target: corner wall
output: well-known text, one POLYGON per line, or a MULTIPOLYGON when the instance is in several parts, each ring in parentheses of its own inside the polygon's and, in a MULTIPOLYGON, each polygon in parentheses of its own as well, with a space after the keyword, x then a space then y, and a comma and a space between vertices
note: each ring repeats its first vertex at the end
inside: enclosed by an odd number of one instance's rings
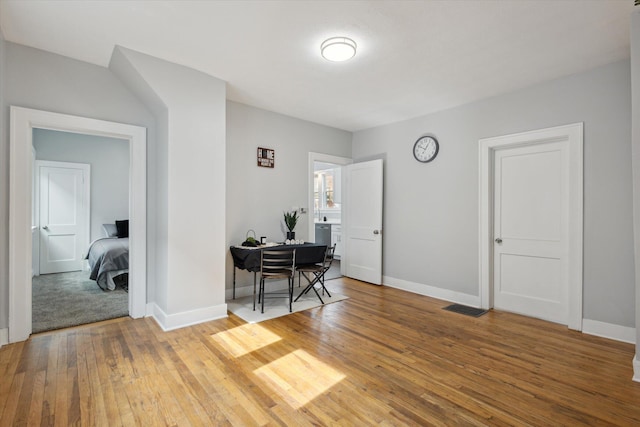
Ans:
MULTIPOLYGON (((226 86, 225 82, 195 70, 117 46, 111 68, 131 87, 143 85, 141 97, 154 104, 148 107, 155 111, 163 129, 162 139, 166 123, 166 169, 158 169, 157 173, 166 184, 167 204, 165 245, 162 250, 166 252, 166 283, 158 288, 153 315, 165 330, 227 316, 224 290, 225 282, 225 208, 226 180, 225 152, 226 146, 226 86), (157 108, 160 103, 166 108, 157 108)), ((159 153, 159 157, 164 158, 165 153, 159 153)))

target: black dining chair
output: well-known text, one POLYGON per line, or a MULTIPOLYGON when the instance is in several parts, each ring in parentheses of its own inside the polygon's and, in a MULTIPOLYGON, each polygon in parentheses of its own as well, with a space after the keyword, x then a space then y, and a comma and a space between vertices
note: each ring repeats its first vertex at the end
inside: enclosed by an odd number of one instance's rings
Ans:
POLYGON ((286 250, 261 250, 261 268, 260 283, 258 299, 261 304, 261 313, 264 313, 264 302, 265 298, 289 298, 289 311, 292 312, 293 293, 293 289, 295 273, 295 249, 288 249, 286 250), (270 280, 281 280, 286 278, 288 282, 288 290, 286 295, 281 292, 274 292, 267 294, 265 291, 265 281, 270 280))
POLYGON ((316 264, 299 266, 295 269, 299 274, 299 284, 302 276, 304 276, 308 283, 307 285, 294 301, 298 301, 301 296, 312 290, 316 293, 321 303, 324 304, 323 300, 315 287, 316 284, 320 284, 323 296, 325 291, 330 298, 331 295, 325 286, 325 274, 331 267, 333 261, 336 244, 332 246, 328 246, 326 250, 324 259, 322 264, 316 264))

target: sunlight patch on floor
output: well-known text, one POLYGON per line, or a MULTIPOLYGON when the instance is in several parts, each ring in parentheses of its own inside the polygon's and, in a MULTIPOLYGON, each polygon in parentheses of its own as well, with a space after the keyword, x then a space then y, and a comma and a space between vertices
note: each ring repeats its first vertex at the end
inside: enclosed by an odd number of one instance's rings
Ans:
POLYGON ((262 367, 258 368, 254 372, 294 409, 298 409, 326 391, 346 377, 345 375, 329 366, 303 350, 297 350, 262 367))
POLYGON ((246 324, 226 331, 217 333, 211 336, 214 342, 215 342, 224 348, 235 357, 239 357, 281 340, 281 337, 277 335, 265 328, 257 324, 246 324))

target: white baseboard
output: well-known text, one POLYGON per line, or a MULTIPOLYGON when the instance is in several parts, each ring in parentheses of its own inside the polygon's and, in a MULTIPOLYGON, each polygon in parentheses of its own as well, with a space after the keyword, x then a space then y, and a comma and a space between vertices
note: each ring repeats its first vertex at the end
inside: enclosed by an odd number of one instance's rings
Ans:
POLYGON ((383 284, 387 286, 426 296, 478 308, 480 307, 480 297, 450 290, 419 283, 411 282, 387 276, 383 276, 383 284))
POLYGON ((582 332, 586 334, 597 336, 619 341, 635 344, 636 342, 636 328, 628 327, 587 319, 583 319, 583 323, 582 332))
POLYGON ((640 360, 638 354, 636 354, 633 361, 633 368, 634 374, 632 379, 636 382, 640 382, 640 360))
POLYGON ((169 331, 197 324, 209 321, 227 317, 227 303, 174 314, 167 314, 159 307, 154 302, 147 305, 147 314, 153 317, 161 328, 165 331, 169 331))
POLYGON ((4 345, 8 344, 8 328, 3 328, 5 329, 0 329, 0 347, 2 347, 4 345))

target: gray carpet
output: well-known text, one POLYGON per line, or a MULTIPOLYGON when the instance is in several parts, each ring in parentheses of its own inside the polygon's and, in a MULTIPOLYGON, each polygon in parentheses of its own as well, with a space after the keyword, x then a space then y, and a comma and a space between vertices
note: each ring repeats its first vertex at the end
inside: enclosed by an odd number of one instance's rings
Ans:
POLYGON ((113 291, 103 291, 95 281, 89 279, 89 271, 79 271, 77 272, 50 274, 33 277, 32 313, 32 328, 34 333, 91 323, 114 318, 128 316, 128 293, 119 286, 113 291))

